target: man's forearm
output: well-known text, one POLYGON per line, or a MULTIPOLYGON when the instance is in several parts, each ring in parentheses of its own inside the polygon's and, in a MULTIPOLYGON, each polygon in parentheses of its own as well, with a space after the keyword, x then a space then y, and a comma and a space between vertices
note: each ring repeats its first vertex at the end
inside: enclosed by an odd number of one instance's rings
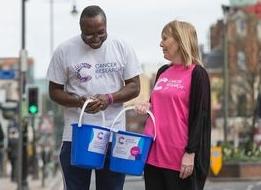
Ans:
POLYGON ((120 103, 128 101, 138 96, 140 92, 140 83, 139 76, 137 76, 129 80, 126 80, 125 82, 125 86, 118 91, 114 93, 112 93, 113 101, 113 103, 120 103))
POLYGON ((50 98, 57 103, 63 106, 68 107, 81 107, 82 105, 82 104, 78 96, 76 95, 70 94, 62 90, 58 89, 57 89, 52 92, 52 96, 50 93, 50 98))
POLYGON ((80 107, 82 106, 84 102, 82 102, 81 98, 80 100, 78 96, 74 94, 70 94, 70 93, 64 91, 64 85, 58 84, 50 81, 49 84, 49 95, 52 100, 59 104, 63 106, 70 107, 80 107))

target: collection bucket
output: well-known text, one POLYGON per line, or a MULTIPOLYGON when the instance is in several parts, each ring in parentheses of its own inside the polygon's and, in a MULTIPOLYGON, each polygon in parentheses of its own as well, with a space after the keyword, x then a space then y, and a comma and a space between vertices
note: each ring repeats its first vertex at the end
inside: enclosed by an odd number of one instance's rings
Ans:
MULTIPOLYGON (((103 168, 106 153, 108 144, 110 137, 110 130, 104 127, 86 124, 82 124, 82 117, 86 106, 93 100, 87 99, 85 103, 82 108, 80 116, 78 123, 72 124, 72 136, 71 159, 71 165, 78 166, 78 167, 94 169, 99 169, 103 168)), ((105 119, 104 112, 101 112, 103 121, 103 126, 105 126, 105 119)))
POLYGON ((151 118, 153 122, 154 126, 154 137, 149 136, 142 134, 132 132, 124 131, 118 131, 113 128, 114 124, 123 112, 135 108, 133 107, 128 107, 121 111, 114 120, 111 128, 115 131, 113 132, 112 145, 112 149, 110 157, 110 169, 111 171, 123 173, 131 175, 138 175, 136 176, 142 175, 144 168, 145 163, 147 159, 153 140, 155 140, 156 136, 156 130, 155 119, 153 115, 150 111, 147 111, 151 118))

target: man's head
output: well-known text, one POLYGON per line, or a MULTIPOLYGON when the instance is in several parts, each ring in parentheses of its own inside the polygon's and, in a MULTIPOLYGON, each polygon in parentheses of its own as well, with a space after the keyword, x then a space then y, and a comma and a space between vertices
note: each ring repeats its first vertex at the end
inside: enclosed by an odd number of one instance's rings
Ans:
POLYGON ((82 34, 81 35, 83 41, 91 47, 91 48, 96 49, 100 48, 107 37, 106 20, 106 16, 103 10, 98 6, 93 5, 87 7, 82 11, 80 19, 80 26, 82 34))

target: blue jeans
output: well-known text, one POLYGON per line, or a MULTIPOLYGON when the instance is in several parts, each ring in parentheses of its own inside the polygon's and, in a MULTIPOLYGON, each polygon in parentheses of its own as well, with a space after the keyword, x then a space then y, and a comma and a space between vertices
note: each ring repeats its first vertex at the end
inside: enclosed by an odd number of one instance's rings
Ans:
MULTIPOLYGON (((64 179, 65 183, 65 189, 68 190, 89 190, 90 186, 91 176, 91 169, 88 169, 76 167, 71 165, 71 142, 63 142, 63 143, 60 154, 60 161, 62 169, 64 179)), ((105 162, 104 169, 99 170, 95 170, 96 186, 96 190, 123 190, 123 187, 125 179, 125 174, 118 173, 110 171, 109 168, 109 157, 111 149, 111 146, 109 146, 105 162)))

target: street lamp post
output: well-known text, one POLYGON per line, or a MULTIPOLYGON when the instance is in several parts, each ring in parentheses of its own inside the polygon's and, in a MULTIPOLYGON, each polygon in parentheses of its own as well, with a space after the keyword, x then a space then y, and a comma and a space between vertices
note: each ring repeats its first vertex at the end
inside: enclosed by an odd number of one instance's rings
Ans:
MULTIPOLYGON (((19 87, 19 112, 18 116, 19 130, 19 134, 18 157, 18 165, 17 178, 18 190, 25 190, 29 189, 27 181, 27 168, 26 164, 27 160, 26 146, 27 136, 27 122, 26 117, 27 113, 26 106, 26 81, 27 61, 27 57, 28 59, 26 48, 26 18, 25 20, 26 14, 26 0, 22 0, 21 3, 21 46, 19 62, 19 75, 18 79, 19 87)), ((53 10, 53 0, 50 0, 50 48, 51 54, 53 51, 53 46, 54 38, 53 31, 54 27, 53 10)), ((78 11, 77 12, 75 1, 74 2, 73 9, 71 13, 76 15, 78 11)))
POLYGON ((224 81, 224 118, 224 139, 225 144, 227 141, 227 137, 228 119, 228 106, 229 90, 228 86, 229 84, 229 80, 228 73, 229 75, 228 68, 228 50, 227 28, 227 15, 230 9, 230 7, 228 6, 222 5, 222 7, 224 15, 224 39, 223 43, 224 53, 224 63, 223 67, 224 81))
POLYGON ((18 181, 18 190, 24 190, 28 189, 27 178, 26 180, 27 174, 27 169, 26 164, 27 160, 26 149, 26 143, 25 145, 26 137, 27 123, 25 119, 25 111, 26 103, 25 99, 26 95, 25 88, 26 82, 27 60, 27 52, 25 48, 26 44, 26 40, 25 35, 26 29, 25 18, 26 8, 25 1, 27 0, 22 0, 21 21, 22 24, 21 29, 21 48, 20 52, 19 69, 19 75, 18 79, 19 85, 19 112, 18 116, 19 124, 19 135, 18 156, 18 172, 17 170, 18 177, 17 175, 18 181))
MULTIPOLYGON (((54 48, 54 0, 50 0, 49 4, 50 2, 50 57, 52 56, 54 48)), ((76 15, 78 14, 77 5, 76 7, 76 2, 77 1, 73 0, 73 4, 71 12, 72 15, 76 15)))
POLYGON ((76 4, 76 0, 73 0, 73 4, 71 12, 72 15, 77 15, 78 13, 77 7, 76 4))

